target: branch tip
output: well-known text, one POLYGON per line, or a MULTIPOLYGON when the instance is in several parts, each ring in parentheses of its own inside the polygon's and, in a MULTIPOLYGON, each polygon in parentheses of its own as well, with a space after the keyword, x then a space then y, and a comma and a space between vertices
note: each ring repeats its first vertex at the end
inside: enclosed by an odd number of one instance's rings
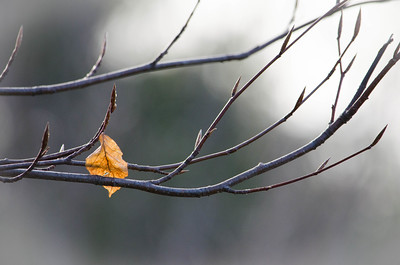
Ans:
POLYGON ((388 125, 386 125, 380 132, 376 137, 370 146, 371 147, 375 146, 380 140, 385 132, 386 129, 388 125))
POLYGON ((399 42, 395 50, 394 49, 393 58, 398 59, 400 56, 400 51, 399 53, 400 47, 400 42, 399 42))
POLYGON ((339 40, 341 37, 343 22, 343 10, 341 10, 341 13, 338 26, 338 30, 337 39, 339 40))
POLYGON ((202 138, 202 129, 200 129, 197 135, 195 143, 195 147, 196 149, 199 144, 202 138))
POLYGON ((291 36, 294 30, 295 26, 296 25, 293 25, 286 36, 286 37, 281 47, 280 51, 279 55, 280 53, 280 55, 284 53, 286 49, 291 36))
POLYGON ((346 74, 350 69, 354 62, 356 58, 357 54, 356 55, 355 54, 347 67, 343 73, 346 74))
POLYGON ((297 101, 292 111, 293 112, 295 111, 302 105, 304 96, 305 95, 306 87, 305 87, 297 100, 297 101))
POLYGON ((111 112, 112 114, 115 110, 117 106, 116 101, 117 95, 116 90, 116 86, 114 83, 111 95, 110 104, 111 108, 111 112))
POLYGON ((106 51, 107 41, 107 33, 105 33, 103 42, 101 50, 99 55, 98 58, 93 66, 90 71, 86 74, 85 79, 90 77, 94 75, 97 71, 101 64, 104 57, 106 51))
POLYGON ((326 161, 325 161, 319 166, 315 172, 317 172, 325 168, 325 167, 328 163, 330 159, 329 157, 326 161))
POLYGON ((23 26, 21 25, 19 30, 17 36, 14 48, 6 65, 4 69, 0 75, 0 81, 6 76, 12 63, 14 60, 21 45, 23 37, 23 26))
POLYGON ((360 8, 357 18, 355 26, 353 35, 352 40, 356 40, 355 39, 357 36, 360 30, 361 24, 361 8, 360 8))
POLYGON ((45 127, 45 128, 42 139, 41 152, 40 156, 43 156, 47 151, 48 141, 50 136, 49 129, 49 123, 47 123, 45 127))
POLYGON ((232 90, 231 95, 232 97, 236 94, 237 90, 238 87, 241 79, 241 77, 240 75, 236 82, 232 90))

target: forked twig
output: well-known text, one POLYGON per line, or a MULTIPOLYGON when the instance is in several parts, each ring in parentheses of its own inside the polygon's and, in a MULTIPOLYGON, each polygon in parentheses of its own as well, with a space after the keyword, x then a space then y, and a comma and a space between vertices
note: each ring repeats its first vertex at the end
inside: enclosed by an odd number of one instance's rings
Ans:
MULTIPOLYGON (((331 116, 330 123, 332 123, 333 122, 335 118, 335 114, 343 82, 345 76, 350 69, 353 64, 356 57, 357 56, 354 56, 348 65, 345 70, 343 70, 342 59, 341 61, 342 55, 340 42, 342 29, 343 19, 343 12, 341 12, 341 14, 338 29, 337 43, 338 51, 340 58, 339 64, 340 68, 340 78, 336 95, 336 97, 332 106, 331 116)), ((349 43, 348 47, 353 43, 358 35, 360 29, 361 23, 361 8, 356 19, 356 21, 353 35, 349 43)))

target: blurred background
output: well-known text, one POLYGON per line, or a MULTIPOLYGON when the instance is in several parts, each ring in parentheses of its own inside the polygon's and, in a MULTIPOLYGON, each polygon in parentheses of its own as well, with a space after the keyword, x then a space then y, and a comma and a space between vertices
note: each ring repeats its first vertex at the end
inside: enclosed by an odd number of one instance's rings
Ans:
MULTIPOLYGON (((0 184, 0 256, 4 264, 304 264, 393 264, 399 260, 400 226, 399 136, 400 131, 399 100, 400 69, 398 65, 391 70, 356 116, 316 151, 281 168, 262 175, 246 183, 246 187, 271 184, 312 172, 329 157, 334 162, 368 145, 385 125, 390 124, 384 138, 374 149, 320 176, 276 190, 246 196, 223 194, 197 199, 164 197, 134 190, 121 189, 109 200, 106 190, 99 186, 26 179, 14 184, 0 184)), ((68 1, 54 0, 2 0, 0 11, 0 65, 5 65, 12 50, 19 27, 24 25, 24 39, 16 60, 1 86, 28 86, 57 83, 82 78, 97 60, 104 34, 108 34, 107 52, 99 72, 103 73, 149 62, 158 56, 181 29, 196 1, 160 0, 149 1, 105 0, 68 1)), ((192 149, 198 130, 206 129, 230 95, 231 88, 240 75, 244 83, 278 52, 282 43, 278 42, 245 60, 149 73, 117 80, 118 106, 106 131, 121 147, 126 161, 139 164, 156 165, 182 161, 192 149)), ((321 23, 291 49, 245 93, 229 111, 203 149, 202 154, 222 150, 251 137, 290 111, 303 88, 312 89, 327 75, 337 58, 336 34, 339 16, 334 15, 321 23)), ((36 155, 45 123, 51 123, 50 151, 57 151, 63 143, 68 148, 86 143, 96 131, 104 116, 114 81, 84 89, 43 96, 0 96, 0 158, 24 158, 36 155)), ((287 29, 294 7, 293 0, 275 1, 203 0, 184 34, 163 60, 171 60, 243 52, 272 38, 287 29)), ((190 166, 190 172, 178 177, 169 184, 184 187, 212 184, 235 175, 261 162, 269 161, 307 143, 327 127, 338 82, 336 73, 318 93, 286 123, 256 143, 230 156, 190 166)), ((389 60, 399 40, 400 28, 398 17, 400 1, 362 6, 362 24, 359 36, 343 61, 346 66, 355 53, 357 58, 344 82, 338 112, 345 108, 380 48, 393 33, 396 43, 390 46, 377 71, 389 60)), ((295 22, 296 26, 322 14, 337 2, 299 0, 295 22)), ((344 11, 343 48, 351 37, 359 7, 344 11)), ((149 179, 151 174, 130 172, 130 178, 149 179)), ((87 172, 83 168, 60 168, 75 172, 87 172)))

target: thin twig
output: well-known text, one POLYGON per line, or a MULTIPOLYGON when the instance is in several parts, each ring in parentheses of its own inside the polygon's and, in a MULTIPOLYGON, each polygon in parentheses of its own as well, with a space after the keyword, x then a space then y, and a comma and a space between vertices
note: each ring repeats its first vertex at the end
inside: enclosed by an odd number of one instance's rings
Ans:
POLYGON ((105 34, 101 50, 97 60, 89 72, 88 72, 84 78, 85 79, 86 79, 94 75, 97 71, 101 64, 104 57, 106 51, 107 39, 107 34, 105 34))
POLYGON ((23 36, 23 26, 21 26, 19 30, 14 48, 6 65, 3 71, 0 75, 0 82, 2 81, 7 74, 9 70, 11 65, 14 60, 21 45, 23 36))
MULTIPOLYGON (((256 166, 244 172, 225 181, 224 183, 226 187, 231 187, 255 176, 261 174, 288 163, 306 154, 320 146, 336 132, 340 128, 350 120, 356 114, 359 109, 365 102, 381 80, 398 61, 400 58, 400 53, 395 53, 392 59, 390 60, 364 92, 349 109, 344 110, 340 116, 332 123, 317 137, 309 143, 281 157, 266 163, 260 163, 256 166)), ((382 46, 387 47, 392 40, 390 40, 382 46)), ((378 53, 377 57, 381 57, 382 48, 378 53)), ((375 64, 376 59, 373 63, 375 64)))
POLYGON ((0 176, 0 181, 4 183, 12 183, 20 180, 27 174, 34 169, 38 162, 41 158, 46 153, 48 149, 47 144, 48 146, 49 132, 49 125, 47 122, 47 124, 44 131, 41 144, 41 147, 36 157, 27 169, 21 173, 16 176, 12 177, 6 177, 0 176))
POLYGON ((96 133, 88 143, 66 157, 66 160, 70 160, 84 152, 90 149, 98 140, 100 136, 105 130, 107 126, 112 112, 115 110, 116 106, 116 85, 114 84, 111 94, 109 106, 108 107, 103 121, 101 125, 96 133))
POLYGON ((198 6, 200 2, 200 0, 198 0, 196 4, 186 21, 184 25, 180 31, 175 37, 164 51, 151 63, 154 66, 167 54, 169 50, 176 42, 179 39, 186 29, 190 21, 198 6))
MULTIPOLYGON (((317 137, 312 141, 304 146, 268 163, 262 163, 239 174, 216 184, 197 188, 174 188, 162 186, 151 181, 143 181, 128 179, 112 179, 100 176, 85 174, 77 174, 32 169, 35 165, 31 166, 32 170, 25 172, 27 170, 20 168, 3 171, 4 175, 12 176, 23 173, 25 178, 32 178, 63 181, 89 183, 97 185, 114 186, 132 188, 163 195, 186 197, 197 197, 206 196, 222 192, 227 192, 236 185, 246 180, 285 164, 297 158, 306 154, 320 146, 353 117, 365 102, 381 80, 398 61, 400 58, 400 43, 396 48, 392 57, 386 65, 369 85, 362 88, 357 90, 354 103, 353 101, 333 123, 317 137), (360 95, 356 97, 359 92, 360 95)), ((370 68, 363 81, 369 78, 392 39, 390 38, 388 42, 384 44, 370 68)), ((207 132, 202 136, 200 141, 196 141, 196 148, 205 142, 204 137, 208 137, 215 129, 215 127, 207 132)), ((303 98, 304 94, 303 92, 295 104, 294 111, 308 98, 303 98)), ((238 91, 231 96, 231 98, 238 97, 247 88, 246 86, 252 79, 238 91)), ((384 130, 382 130, 369 147, 370 148, 376 144, 382 136, 384 130)), ((98 131, 104 130, 109 118, 106 113, 106 117, 98 131)), ((110 114, 115 108, 115 99, 111 101, 109 108, 110 114)), ((332 166, 321 166, 316 172, 329 169, 332 166)), ((64 152, 72 152, 67 150, 62 152, 57 153, 53 156, 58 156, 64 152)), ((284 53, 294 42, 283 49, 284 53)), ((42 162, 50 163, 50 160, 34 163, 37 165, 42 162)), ((45 140, 42 140, 42 151, 44 144, 45 140)), ((80 148, 74 149, 79 150, 80 148)))
MULTIPOLYGON (((331 108, 331 116, 330 123, 332 123, 333 122, 335 118, 335 114, 340 94, 342 86, 345 76, 351 67, 355 59, 355 55, 348 66, 344 71, 341 58, 339 63, 340 69, 340 78, 336 95, 335 100, 331 108)), ((349 44, 353 43, 357 36, 359 32, 361 23, 361 10, 360 8, 355 25, 354 32, 352 39, 351 39, 349 44)), ((340 42, 342 27, 343 12, 342 11, 341 15, 338 29, 337 44, 339 56, 341 56, 341 51, 340 42)))
POLYGON ((209 127, 201 139, 198 144, 190 154, 180 165, 167 175, 160 178, 151 182, 154 184, 160 184, 168 181, 181 172, 184 168, 188 166, 193 159, 198 155, 202 147, 223 117, 230 107, 242 93, 248 89, 271 65, 277 61, 282 55, 308 32, 319 22, 326 16, 339 9, 345 5, 348 0, 345 0, 336 5, 323 15, 312 23, 300 36, 295 39, 289 44, 289 40, 291 35, 293 31, 293 27, 288 33, 284 41, 279 53, 272 59, 260 70, 245 84, 235 93, 230 97, 224 106, 209 127))
MULTIPOLYGON (((66 91, 85 88, 93 85, 140 74, 144 73, 169 69, 186 67, 191 66, 240 60, 243 60, 269 46, 277 41, 286 37, 289 31, 288 30, 264 43, 242 53, 223 55, 210 56, 203 58, 180 60, 172 61, 158 64, 154 66, 152 62, 139 66, 132 67, 85 78, 56 84, 27 87, 0 87, 0 95, 8 96, 9 95, 16 95, 23 96, 34 95, 51 94, 66 91)), ((367 1, 343 6, 344 9, 355 7, 362 5, 374 3, 381 3, 395 1, 399 0, 382 0, 380 1, 367 1)), ((293 31, 297 31, 308 26, 316 21, 318 19, 312 19, 302 25, 295 27, 293 31)), ((339 8, 323 17, 325 18, 341 10, 339 8)))
POLYGON ((369 150, 379 142, 385 131, 387 127, 387 124, 375 138, 373 142, 368 146, 364 148, 359 151, 352 154, 329 166, 326 165, 329 159, 324 162, 315 172, 296 178, 267 186, 254 188, 244 189, 237 190, 230 187, 225 188, 225 192, 236 194, 248 194, 257 192, 266 191, 273 189, 279 188, 285 186, 316 176, 353 158, 369 150))
POLYGON ((354 96, 347 107, 346 106, 346 110, 350 109, 351 107, 357 100, 362 94, 367 86, 367 84, 372 74, 380 60, 385 51, 388 46, 392 41, 392 35, 391 35, 387 43, 384 45, 382 47, 379 51, 375 59, 371 65, 367 73, 361 83, 359 87, 354 96))
POLYGON ((296 14, 298 7, 298 0, 295 0, 294 6, 291 18, 288 24, 290 28, 290 25, 294 23, 296 15, 296 14))

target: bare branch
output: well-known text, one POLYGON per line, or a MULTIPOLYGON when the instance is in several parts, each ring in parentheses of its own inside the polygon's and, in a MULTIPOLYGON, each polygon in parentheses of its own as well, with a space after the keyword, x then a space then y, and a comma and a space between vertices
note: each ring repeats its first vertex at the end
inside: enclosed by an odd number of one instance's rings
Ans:
POLYGON ((348 0, 345 0, 335 6, 309 26, 304 32, 291 43, 287 45, 291 34, 290 32, 285 40, 283 45, 279 53, 272 59, 260 70, 245 84, 236 92, 228 100, 224 106, 211 124, 198 144, 195 148, 185 160, 176 168, 170 173, 168 175, 152 181, 153 184, 160 184, 168 181, 181 172, 184 168, 188 166, 193 159, 198 155, 202 147, 207 140, 211 134, 216 128, 217 125, 223 117, 230 107, 243 92, 247 89, 275 62, 292 46, 300 39, 312 28, 328 14, 343 6, 348 0))
POLYGON ((379 51, 375 59, 369 69, 367 73, 361 83, 358 89, 353 98, 347 107, 346 110, 350 109, 351 107, 362 94, 365 89, 370 78, 372 74, 380 60, 385 51, 389 44, 393 41, 392 36, 390 36, 389 40, 385 43, 379 51))
MULTIPOLYGON (((90 149, 98 140, 107 127, 111 114, 116 109, 116 89, 114 84, 107 110, 104 119, 96 133, 89 142, 83 145, 66 150, 62 149, 57 153, 46 155, 49 134, 47 125, 43 136, 41 147, 38 154, 35 158, 14 160, 6 159, 0 160, 0 170, 3 176, 0 181, 7 182, 13 182, 25 178, 31 178, 75 182, 89 183, 97 185, 131 188, 168 196, 193 197, 207 196, 222 192, 238 194, 246 194, 281 187, 312 177, 332 168, 372 148, 378 143, 385 131, 386 127, 378 134, 370 145, 355 153, 333 164, 328 166, 329 158, 313 173, 269 186, 235 190, 235 186, 249 179, 286 164, 318 148, 355 115, 382 79, 397 62, 400 58, 400 44, 396 47, 392 57, 368 86, 367 84, 371 76, 392 38, 383 45, 372 64, 347 108, 340 114, 338 118, 334 120, 335 110, 343 79, 353 63, 355 56, 343 71, 342 58, 358 34, 360 29, 361 13, 359 13, 356 23, 353 36, 346 48, 341 52, 340 40, 343 24, 341 16, 338 28, 338 46, 339 58, 325 79, 305 97, 305 87, 300 94, 294 106, 285 116, 262 131, 235 146, 219 152, 199 157, 198 156, 202 148, 217 126, 235 101, 274 63, 292 46, 318 23, 326 17, 338 11, 348 7, 347 1, 341 1, 322 16, 310 23, 306 29, 298 37, 291 41, 291 35, 295 28, 288 31, 279 52, 239 89, 240 77, 236 82, 225 104, 213 120, 203 135, 201 129, 197 135, 193 150, 182 162, 171 165, 157 166, 145 166, 134 164, 127 164, 130 170, 147 171, 164 175, 160 177, 148 180, 116 179, 94 175, 51 171, 57 165, 85 166, 85 161, 72 160, 78 155, 90 149), (289 119, 330 77, 335 71, 338 64, 340 67, 341 77, 335 102, 332 109, 332 117, 328 127, 310 142, 305 144, 301 147, 271 161, 261 163, 245 171, 217 183, 201 187, 180 188, 163 186, 162 184, 170 180, 175 176, 187 172, 186 167, 190 164, 225 155, 232 153, 252 143, 289 119), (37 166, 46 167, 38 171, 37 166), (165 172, 171 168, 172 172, 165 172)), ((181 31, 163 53, 153 62, 143 66, 141 73, 145 72, 165 69, 167 63, 159 63, 170 48, 180 37, 183 33, 199 3, 197 3, 181 31)), ((99 75, 77 80, 79 82, 95 79, 105 75, 99 75)), ((103 51, 99 57, 94 67, 95 70, 100 64, 104 54, 103 51)), ((50 88, 46 93, 58 92, 50 88)), ((181 65, 169 66, 172 67, 181 67, 181 65)), ((119 70, 114 74, 122 74, 119 70)))
MULTIPOLYGON (((194 188, 177 188, 161 186, 155 184, 150 181, 110 178, 96 175, 82 174, 58 172, 38 170, 34 170, 26 174, 26 178, 42 179, 60 181, 75 182, 106 186, 116 186, 126 188, 136 189, 152 193, 169 196, 186 197, 198 197, 209 196, 218 193, 225 192, 237 194, 246 194, 261 191, 263 191, 288 185, 319 174, 336 166, 372 148, 377 143, 376 139, 384 133, 381 131, 372 144, 365 148, 331 165, 313 173, 288 181, 276 184, 270 186, 244 190, 234 190, 226 181, 216 184, 204 187, 194 188)), ((23 170, 15 169, 16 170, 5 171, 4 174, 12 174, 16 172, 20 172, 23 170)))
MULTIPOLYGON (((277 41, 286 37, 289 31, 289 29, 281 34, 269 40, 264 43, 242 53, 223 55, 211 56, 204 58, 180 60, 162 63, 158 63, 155 65, 151 62, 143 65, 119 70, 90 77, 56 84, 27 87, 0 87, 0 95, 32 95, 51 94, 66 91, 85 88, 93 85, 140 74, 150 72, 168 69, 179 68, 198 65, 225 62, 239 60, 243 60, 269 46, 277 41)), ((320 18, 313 19, 294 28, 293 31, 297 31, 306 27, 314 23, 318 20, 324 19, 332 15, 341 10, 341 8, 346 9, 362 5, 374 3, 383 3, 397 0, 383 0, 379 1, 365 1, 357 3, 348 6, 346 1, 341 2, 320 18)))
MULTIPOLYGON (((314 150, 321 145, 335 133, 336 131, 350 120, 364 103, 380 81, 397 62, 400 58, 400 54, 398 54, 392 58, 360 97, 350 108, 343 111, 339 118, 329 125, 327 129, 325 130, 317 137, 309 143, 281 157, 266 163, 260 163, 256 166, 244 172, 229 179, 224 182, 225 186, 231 187, 255 176, 266 172, 283 165, 310 152, 310 151, 314 150)), ((385 47, 391 42, 386 42, 383 47, 385 47)), ((379 53, 380 55, 382 48, 379 53)))
POLYGON ((359 151, 354 153, 339 161, 331 165, 326 167, 327 162, 328 163, 329 159, 324 162, 315 172, 296 178, 286 181, 264 187, 260 187, 247 189, 236 190, 230 187, 225 188, 225 192, 236 194, 248 194, 257 192, 266 191, 286 186, 318 175, 351 159, 369 150, 378 143, 384 132, 386 128, 386 125, 384 128, 378 135, 373 142, 373 143, 359 151))

